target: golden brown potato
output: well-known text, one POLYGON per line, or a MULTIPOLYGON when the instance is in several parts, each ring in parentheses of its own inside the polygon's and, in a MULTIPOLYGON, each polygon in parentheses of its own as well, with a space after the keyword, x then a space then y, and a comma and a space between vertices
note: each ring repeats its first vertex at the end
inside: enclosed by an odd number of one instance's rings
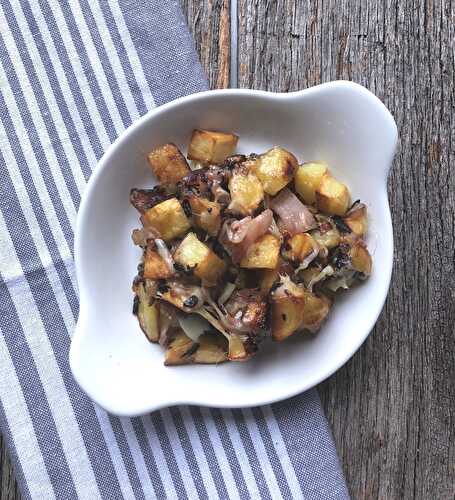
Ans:
POLYGON ((300 328, 304 319, 305 293, 304 287, 295 284, 287 279, 285 284, 280 286, 276 291, 272 292, 271 296, 272 306, 272 336, 274 340, 281 341, 287 338, 300 328))
POLYGON ((183 235, 191 228, 190 224, 179 202, 176 198, 171 198, 147 210, 142 217, 143 224, 158 232, 162 239, 166 242, 183 235))
POLYGON ((253 167, 254 172, 262 184, 264 191, 273 196, 290 182, 293 178, 298 166, 297 160, 293 154, 286 150, 280 147, 274 147, 259 157, 253 167))
POLYGON ((156 148, 148 154, 148 162, 159 182, 163 185, 174 185, 191 171, 185 158, 177 147, 173 143, 168 143, 156 148))
POLYGON ((316 190, 316 205, 319 210, 328 214, 343 216, 346 212, 351 203, 351 199, 349 191, 345 184, 338 181, 329 174, 325 174, 323 177, 319 186, 316 190))
POLYGON ((366 206, 362 204, 358 209, 355 209, 349 212, 343 220, 353 233, 358 236, 363 237, 367 231, 368 225, 367 214, 367 210, 366 206))
POLYGON ((193 218, 194 224, 198 227, 206 231, 210 236, 216 236, 220 228, 221 222, 221 208, 219 203, 210 201, 205 198, 195 196, 191 196, 189 200, 193 218))
POLYGON ((254 173, 239 168, 234 170, 234 171, 229 182, 229 189, 231 197, 231 202, 228 208, 231 212, 247 216, 252 214, 258 207, 264 197, 264 191, 261 183, 254 173))
POLYGON ((297 192, 306 204, 315 204, 316 200, 316 191, 320 186, 323 176, 328 173, 328 168, 325 163, 315 162, 308 162, 299 166, 295 175, 294 184, 296 192, 297 192))
POLYGON ((207 286, 214 286, 223 274, 225 270, 225 262, 217 256, 209 247, 200 241, 194 233, 189 233, 179 245, 174 255, 174 259, 177 263, 190 268, 194 268, 194 275, 202 279, 207 286))
POLYGON ((318 249, 318 244, 309 233, 300 233, 295 235, 286 241, 285 248, 283 252, 283 257, 293 262, 301 262, 313 252, 313 251, 318 249))
POLYGON ((329 223, 324 224, 320 224, 318 229, 311 231, 311 235, 314 240, 320 246, 329 249, 336 247, 340 243, 341 237, 339 231, 329 223))
POLYGON ((351 260, 351 264, 353 269, 367 276, 371 274, 372 264, 372 260, 370 255, 368 251, 362 242, 356 242, 351 248, 349 253, 351 260))
POLYGON ((188 157, 189 159, 198 161, 204 164, 221 164, 227 157, 232 155, 234 152, 239 138, 235 134, 196 129, 193 132, 190 144, 188 150, 188 157))
POLYGON ((260 290, 263 295, 268 294, 273 285, 278 279, 279 275, 278 268, 273 269, 262 269, 259 280, 259 286, 260 290))
POLYGON ((229 340, 228 358, 232 361, 243 361, 247 360, 250 356, 247 352, 243 343, 239 336, 235 334, 231 334, 229 340))
POLYGON ((303 316, 302 327, 316 333, 321 324, 328 314, 330 309, 331 303, 325 296, 318 296, 306 290, 305 291, 305 300, 303 310, 303 316))
POLYGON ((135 289, 136 293, 135 304, 135 312, 137 315, 140 326, 147 338, 151 342, 158 342, 159 338, 159 310, 158 303, 152 299, 152 303, 150 303, 150 297, 146 294, 143 282, 140 282, 135 289))
POLYGON ((197 343, 187 337, 183 331, 179 331, 168 347, 165 356, 165 365, 169 366, 174 365, 179 365, 192 363, 203 364, 215 364, 223 362, 227 360, 227 342, 222 336, 212 332, 203 334, 199 337, 197 343))
POLYGON ((160 279, 165 279, 171 276, 171 271, 162 258, 156 251, 151 249, 152 248, 147 248, 144 259, 144 278, 155 280, 160 279))
POLYGON ((247 254, 242 259, 240 263, 240 267, 253 269, 254 268, 258 268, 275 269, 277 266, 279 258, 280 244, 280 240, 275 236, 270 234, 266 234, 260 238, 249 248, 247 254))

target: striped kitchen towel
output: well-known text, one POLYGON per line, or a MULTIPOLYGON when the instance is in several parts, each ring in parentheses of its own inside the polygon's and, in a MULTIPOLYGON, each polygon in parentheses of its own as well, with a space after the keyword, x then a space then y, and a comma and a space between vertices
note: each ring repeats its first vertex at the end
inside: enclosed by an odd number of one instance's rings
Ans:
POLYGON ((24 499, 111 499, 232 498, 343 499, 349 497, 329 429, 315 390, 279 404, 246 410, 215 410, 193 407, 178 407, 131 419, 113 417, 92 403, 77 386, 68 367, 69 344, 79 309, 73 259, 73 231, 81 195, 95 165, 109 145, 130 124, 153 107, 183 95, 206 89, 207 85, 179 7, 176 1, 146 0, 4 0, 0 2, 0 340, 0 427, 12 456, 24 499))

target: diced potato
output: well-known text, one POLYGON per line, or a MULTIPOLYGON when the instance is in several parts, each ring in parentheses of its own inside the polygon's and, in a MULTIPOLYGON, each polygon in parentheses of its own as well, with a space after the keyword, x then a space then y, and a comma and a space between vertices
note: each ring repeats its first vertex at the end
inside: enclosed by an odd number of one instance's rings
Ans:
POLYGON ((372 259, 367 249, 359 242, 351 247, 349 254, 351 258, 351 264, 353 269, 358 272, 362 273, 367 276, 371 274, 372 264, 372 259))
POLYGON ((176 183, 191 171, 185 158, 178 148, 173 143, 169 143, 156 148, 148 154, 148 162, 159 182, 163 185, 171 185, 176 183))
POLYGON ((165 279, 171 276, 171 272, 165 262, 159 254, 155 251, 150 248, 147 248, 144 260, 144 277, 150 279, 156 280, 157 279, 165 279))
POLYGON ((209 235, 214 236, 218 233, 221 223, 221 218, 220 214, 221 208, 219 203, 210 201, 201 197, 193 196, 189 198, 190 207, 191 207, 194 224, 198 227, 206 231, 209 235))
POLYGON ((227 360, 227 351, 228 347, 227 340, 221 334, 211 333, 205 333, 200 336, 198 340, 199 344, 199 348, 196 352, 194 358, 194 363, 207 364, 214 364, 223 362, 227 360))
POLYGON ((221 164, 226 158, 234 153, 239 138, 235 134, 196 129, 193 132, 190 144, 188 150, 188 157, 189 159, 198 161, 204 164, 221 164))
POLYGON ((242 361, 246 360, 250 357, 246 351, 243 343, 239 336, 235 334, 231 334, 229 340, 229 347, 228 356, 229 360, 234 361, 242 361))
POLYGON ((328 168, 326 164, 321 162, 308 162, 299 166, 295 175, 294 183, 296 192, 297 192, 306 204, 314 204, 316 201, 316 191, 320 186, 323 176, 328 173, 328 168))
POLYGON ((217 256, 208 246, 198 240, 197 236, 193 233, 189 233, 180 244, 174 255, 174 260, 180 264, 194 269, 194 275, 202 279, 207 286, 214 286, 224 273, 225 269, 225 262, 217 256))
POLYGON ((308 291, 305 291, 305 301, 303 309, 303 318, 302 327, 314 332, 318 330, 321 324, 328 314, 329 312, 331 303, 325 296, 318 296, 308 291))
POLYGON ((143 283, 140 283, 136 289, 136 299, 138 303, 136 312, 140 326, 147 338, 151 342, 158 342, 159 338, 159 308, 156 300, 151 303, 149 298, 145 291, 143 283))
POLYGON ((248 250, 247 254, 241 259, 240 267, 247 268, 258 268, 275 269, 277 266, 279 258, 280 245, 280 241, 275 235, 267 234, 257 240, 248 250))
POLYGON ((272 336, 274 340, 281 341, 287 338, 300 328, 304 319, 305 293, 305 289, 301 286, 290 283, 287 287, 287 293, 281 293, 279 288, 277 293, 272 293, 272 336))
POLYGON ((245 172, 245 169, 235 169, 229 182, 229 189, 231 197, 231 202, 228 208, 231 212, 247 216, 252 214, 258 207, 264 197, 264 191, 261 183, 255 174, 251 172, 245 172))
POLYGON ((169 366, 174 365, 179 365, 192 363, 203 364, 215 364, 223 362, 227 360, 227 341, 220 335, 213 333, 204 333, 198 339, 198 343, 187 337, 183 331, 179 331, 167 349, 165 356, 165 365, 169 366))
POLYGON ((293 236, 293 237, 286 241, 285 249, 282 256, 291 261, 296 262, 301 262, 313 252, 313 251, 318 249, 318 245, 311 235, 307 233, 300 233, 293 236))
POLYGON ((171 198, 153 207, 146 211, 142 218, 144 226, 150 226, 159 233, 164 241, 169 241, 185 234, 191 227, 189 222, 179 202, 176 198, 171 198))
POLYGON ((254 166, 254 172, 262 184, 264 191, 273 196, 290 182, 293 178, 298 166, 297 160, 293 154, 286 150, 280 147, 274 147, 259 157, 254 166))
POLYGON ((329 225, 331 227, 326 230, 322 228, 316 229, 311 231, 311 235, 314 240, 319 245, 328 249, 334 248, 339 244, 341 239, 339 231, 333 227, 329 225))
POLYGON ((343 219, 352 232, 358 236, 363 237, 367 230, 368 226, 367 213, 367 209, 365 205, 362 205, 361 207, 353 211, 343 219))
POLYGON ((324 175, 320 184, 316 191, 316 205, 319 210, 328 214, 343 216, 346 212, 351 203, 351 199, 349 191, 345 184, 338 181, 330 175, 324 175))
POLYGON ((273 269, 266 269, 262 270, 259 280, 259 284, 260 290, 262 294, 268 294, 273 285, 278 279, 279 275, 278 268, 273 269))

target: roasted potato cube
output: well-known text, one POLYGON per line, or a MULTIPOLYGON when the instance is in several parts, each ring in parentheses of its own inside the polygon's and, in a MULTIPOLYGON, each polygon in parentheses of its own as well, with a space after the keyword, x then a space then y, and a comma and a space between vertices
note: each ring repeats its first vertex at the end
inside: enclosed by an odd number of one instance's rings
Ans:
POLYGON ((341 237, 339 231, 328 223, 326 228, 325 225, 320 225, 318 229, 311 231, 311 235, 313 239, 316 243, 322 247, 329 249, 336 247, 340 243, 341 237))
POLYGON ((318 245, 311 235, 307 233, 300 233, 295 235, 286 241, 285 248, 283 252, 283 257, 293 262, 301 262, 313 252, 313 251, 318 249, 318 245))
POLYGON ((163 185, 174 185, 191 171, 185 158, 178 148, 173 143, 168 143, 156 148, 148 154, 148 162, 159 182, 163 185))
POLYGON ((185 234, 191 227, 189 222, 179 202, 176 198, 171 198, 153 207, 146 211, 142 217, 143 225, 151 227, 159 233, 164 241, 169 241, 185 234))
POLYGON ((362 204, 360 207, 349 212, 343 220, 353 233, 358 236, 363 237, 367 231, 368 225, 367 214, 367 210, 366 206, 362 204))
POLYGON ((192 363, 203 364, 215 364, 223 362, 227 360, 227 342, 222 336, 215 333, 205 333, 200 336, 196 342, 189 338, 183 331, 179 331, 167 349, 165 356, 165 365, 169 366, 174 365, 179 365, 192 363))
POLYGON ((247 268, 258 268, 275 269, 277 266, 279 258, 280 246, 280 241, 277 237, 270 234, 266 234, 258 239, 255 243, 250 246, 246 255, 241 259, 240 267, 247 268))
POLYGON ((193 132, 190 144, 188 150, 188 157, 189 159, 198 161, 204 164, 221 164, 227 157, 232 155, 234 152, 239 138, 235 134, 196 129, 193 132))
POLYGON ((305 289, 301 286, 296 285, 289 280, 287 280, 286 284, 279 287, 276 291, 271 294, 272 306, 272 336, 274 340, 281 341, 287 338, 300 328, 304 319, 305 293, 305 289))
POLYGON ((276 281, 278 280, 279 276, 278 268, 273 269, 262 269, 259 280, 259 287, 262 294, 268 294, 276 281))
POLYGON ((288 151, 280 147, 274 147, 259 157, 255 163, 253 168, 254 172, 262 184, 264 191, 273 196, 291 181, 298 167, 298 162, 294 155, 288 151))
POLYGON ((210 201, 207 199, 195 196, 191 196, 189 200, 193 218, 194 224, 198 227, 206 231, 210 236, 217 236, 221 223, 221 215, 220 217, 221 208, 219 203, 210 201))
POLYGON ((308 291, 305 291, 305 300, 303 308, 303 316, 302 327, 314 332, 318 330, 321 324, 328 314, 330 309, 331 303, 325 296, 318 296, 308 291))
POLYGON ((329 174, 324 175, 320 184, 316 191, 316 205, 319 210, 328 214, 344 216, 351 202, 351 199, 349 191, 345 184, 338 181, 329 174))
POLYGON ((225 270, 225 262, 217 256, 209 247, 200 241, 194 233, 189 233, 179 245, 174 255, 174 260, 180 264, 194 269, 194 275, 200 278, 208 286, 214 286, 223 274, 225 270))
POLYGON ((235 169, 229 182, 229 189, 231 197, 231 202, 228 208, 231 212, 247 216, 252 214, 258 207, 264 197, 264 191, 261 183, 254 173, 246 171, 240 167, 239 169, 235 169))
POLYGON ((167 265, 160 255, 154 250, 147 248, 144 259, 144 277, 150 279, 156 280, 157 279, 165 279, 171 276, 171 272, 167 265))
POLYGON ((231 334, 229 340, 228 358, 232 361, 243 361, 247 360, 250 356, 247 352, 243 343, 239 336, 235 334, 231 334))
POLYGON ((314 204, 316 201, 316 191, 320 186, 323 176, 328 173, 328 168, 326 164, 321 162, 308 162, 299 166, 295 175, 294 184, 296 191, 306 204, 314 204))
POLYGON ((368 251, 365 247, 361 242, 358 242, 352 246, 349 253, 351 260, 351 265, 354 270, 358 272, 362 273, 366 276, 371 275, 372 264, 372 260, 370 255, 368 251))
POLYGON ((150 299, 146 293, 143 282, 139 284, 136 288, 135 304, 134 311, 137 315, 140 326, 147 338, 151 342, 158 342, 159 338, 159 310, 158 303, 152 299, 152 303, 150 303, 150 299))

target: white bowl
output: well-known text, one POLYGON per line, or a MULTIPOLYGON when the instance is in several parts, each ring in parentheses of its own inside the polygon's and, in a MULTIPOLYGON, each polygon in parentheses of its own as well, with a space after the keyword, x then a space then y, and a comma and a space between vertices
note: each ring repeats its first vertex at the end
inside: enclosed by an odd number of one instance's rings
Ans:
POLYGON ((354 83, 338 81, 289 94, 278 94, 249 90, 208 91, 179 99, 151 111, 126 130, 106 152, 88 183, 78 215, 75 245, 75 259, 80 296, 80 313, 70 352, 71 370, 82 388, 94 401, 113 414, 134 416, 175 404, 193 404, 216 407, 244 407, 264 404, 284 399, 311 388, 335 372, 356 352, 373 327, 382 309, 390 283, 393 255, 393 235, 386 186, 387 177, 397 144, 397 129, 393 118, 382 102, 366 89, 354 83), (155 182, 146 161, 146 153, 161 143, 174 142, 185 151, 193 128, 217 129, 236 132, 240 137, 239 152, 262 152, 275 144, 291 150, 299 160, 322 160, 328 163, 334 175, 348 185, 354 199, 359 198, 368 205, 370 221, 368 243, 373 255, 373 272, 369 280, 339 297, 321 331, 314 337, 297 335, 282 343, 267 342, 255 357, 245 363, 228 363, 216 366, 191 365, 178 367, 164 367, 162 347, 147 342, 133 314, 131 285, 141 252, 131 243, 131 230, 138 226, 138 215, 128 202, 131 187, 150 187, 155 182))

